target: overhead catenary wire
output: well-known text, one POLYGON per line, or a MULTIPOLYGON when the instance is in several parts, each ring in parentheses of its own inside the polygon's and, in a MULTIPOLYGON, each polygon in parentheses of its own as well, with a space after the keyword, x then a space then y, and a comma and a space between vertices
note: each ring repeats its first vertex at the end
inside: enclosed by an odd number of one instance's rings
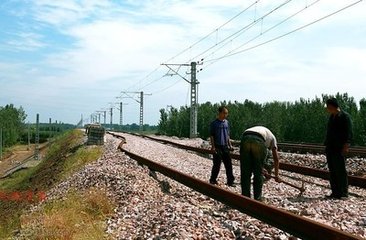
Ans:
MULTIPOLYGON (((359 0, 345 6, 333 12, 315 20, 294 29, 285 33, 264 41, 252 46, 242 49, 250 43, 276 28, 320 1, 321 0, 316 0, 305 7, 292 14, 274 25, 263 31, 263 20, 265 15, 259 18, 254 17, 254 21, 222 40, 218 42, 218 30, 258 3, 258 1, 256 1, 236 15, 223 24, 219 27, 177 54, 166 61, 170 61, 174 59, 187 51, 191 51, 193 47, 194 47, 208 38, 213 34, 216 34, 216 43, 198 55, 186 62, 189 62, 203 55, 205 66, 204 64, 204 69, 213 64, 223 59, 252 50, 275 41, 308 27, 337 14, 363 1, 364 0, 359 0), (214 55, 225 46, 243 34, 249 29, 253 27, 258 23, 262 23, 260 34, 250 39, 231 50, 221 56, 210 59, 208 58, 214 55), (204 55, 213 49, 215 50, 207 55, 204 55)), ((140 86, 140 90, 157 82, 170 73, 168 73, 147 83, 144 85, 140 86)), ((178 84, 179 80, 163 89, 153 92, 154 95, 165 91, 178 84)), ((149 78, 160 69, 161 65, 142 79, 145 80, 149 78)), ((287 0, 272 10, 273 12, 292 1, 293 0, 287 0)))
POLYGON ((138 81, 137 81, 133 84, 124 90, 127 91, 131 89, 139 84, 146 79, 147 79, 161 68, 160 64, 158 67, 157 67, 152 71, 144 77, 138 81))
MULTIPOLYGON (((173 60, 181 55, 186 52, 190 50, 197 45, 202 42, 222 28, 243 14, 259 2, 261 0, 257 0, 253 2, 247 7, 235 15, 227 21, 200 39, 178 53, 165 61, 163 62, 168 62, 173 60)), ((139 84, 143 81, 147 79, 161 68, 161 65, 157 67, 152 71, 144 77, 127 88, 125 89, 126 91, 131 89, 139 84)), ((159 78, 158 80, 154 80, 145 85, 147 85, 148 86, 155 82, 160 80, 159 78)), ((144 87, 140 87, 141 90, 143 88, 147 86, 145 86, 144 87)))
MULTIPOLYGON (((276 24, 272 26, 264 31, 263 31, 261 26, 261 33, 257 35, 246 42, 243 44, 239 46, 242 47, 259 38, 260 37, 264 36, 265 34, 278 27, 284 23, 308 9, 313 6, 317 3, 321 1, 322 0, 317 0, 307 5, 303 8, 293 14, 292 14, 276 24)), ((204 59, 207 59, 213 55, 224 47, 229 43, 233 41, 235 38, 228 42, 215 51, 211 52, 210 54, 205 56, 204 59)), ((204 61, 210 63, 205 66, 205 69, 220 60, 221 59, 215 59, 211 60, 204 61)), ((239 48, 235 48, 236 50, 239 48)))
MULTIPOLYGON (((287 0, 282 3, 265 14, 259 18, 254 17, 254 21, 243 27, 234 33, 222 40, 213 45, 198 55, 197 55, 186 62, 188 63, 193 60, 206 53, 212 49, 222 44, 219 49, 231 42, 238 37, 253 27, 257 24, 264 21, 262 20, 294 0, 287 0)), ((218 30, 224 27, 231 22, 250 9, 254 6, 256 7, 259 0, 253 2, 247 7, 241 11, 224 23, 197 41, 192 44, 188 47, 166 61, 166 62, 170 61, 179 56, 185 52, 190 50, 197 45, 215 33, 217 36, 218 30)), ((149 86, 165 77, 169 72, 168 73, 147 83, 139 88, 139 90, 143 89, 149 86)), ((159 70, 160 66, 146 76, 142 81, 150 77, 151 75, 159 70)), ((138 82, 132 86, 137 86, 140 82, 138 82)), ((256 9, 255 13, 258 14, 256 9)), ((131 89, 132 87, 127 88, 131 89)), ((213 54, 209 55, 210 56, 213 54)))
MULTIPOLYGON (((248 24, 229 36, 210 47, 203 52, 187 61, 187 63, 188 63, 209 51, 219 45, 226 42, 232 38, 234 39, 242 34, 270 15, 289 3, 293 1, 294 0, 286 0, 281 4, 271 10, 259 18, 248 24)), ((179 56, 185 52, 192 49, 195 46, 203 41, 209 37, 213 34, 217 33, 218 30, 222 28, 235 19, 247 11, 254 6, 259 2, 259 0, 254 2, 246 8, 231 18, 223 24, 221 25, 213 31, 206 35, 202 38, 194 43, 189 47, 178 53, 178 54, 167 60, 167 62, 170 61, 179 56)), ((165 76, 168 74, 166 74, 161 77, 153 80, 138 89, 140 90, 146 87, 151 85, 156 82, 160 80, 165 76)))
POLYGON ((247 43, 241 45, 233 50, 230 51, 224 55, 220 57, 213 59, 207 60, 204 62, 216 62, 222 59, 236 55, 252 50, 259 47, 277 40, 308 27, 312 25, 337 14, 363 1, 364 0, 358 0, 339 9, 333 12, 315 20, 311 22, 294 29, 286 33, 270 39, 261 43, 255 45, 241 50, 237 50, 239 49, 246 45, 247 43))
POLYGON ((167 76, 165 75, 159 77, 155 79, 154 79, 151 81, 142 86, 138 89, 138 91, 143 89, 162 79, 167 76))
POLYGON ((181 51, 180 52, 164 62, 166 63, 176 58, 186 52, 190 50, 197 45, 208 38, 209 37, 214 34, 218 32, 217 31, 224 27, 231 22, 247 11, 258 3, 261 0, 256 0, 258 1, 255 1, 247 7, 241 11, 224 23, 200 39, 192 44, 188 47, 181 51))
POLYGON ((154 95, 165 91, 173 87, 179 83, 180 82, 182 81, 179 79, 172 84, 164 88, 154 92, 152 92, 152 95, 154 95))
MULTIPOLYGON (((168 73, 172 70, 169 70, 167 73, 155 79, 154 79, 151 81, 140 87, 138 90, 141 90, 145 88, 146 87, 147 87, 160 80, 167 76, 171 76, 176 74, 170 74, 168 73)), ((178 70, 175 70, 178 72, 181 67, 182 66, 178 66, 178 70)))
POLYGON ((232 34, 229 35, 219 42, 211 46, 199 54, 187 61, 188 62, 190 62, 194 60, 195 59, 197 59, 204 54, 218 46, 228 41, 230 42, 232 39, 233 38, 234 39, 238 37, 253 27, 258 23, 262 21, 267 17, 292 1, 294 0, 286 0, 284 2, 268 12, 259 18, 241 28, 232 34))

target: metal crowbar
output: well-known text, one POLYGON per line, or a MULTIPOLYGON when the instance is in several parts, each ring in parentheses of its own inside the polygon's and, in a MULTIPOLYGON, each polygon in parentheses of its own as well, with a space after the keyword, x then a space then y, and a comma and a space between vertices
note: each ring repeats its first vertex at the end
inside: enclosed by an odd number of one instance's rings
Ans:
MULTIPOLYGON (((302 181, 302 183, 301 187, 298 186, 289 182, 285 181, 281 179, 281 181, 280 182, 292 187, 300 191, 300 195, 302 195, 305 190, 306 190, 305 187, 304 181, 302 181)), ((264 174, 266 178, 271 178, 275 179, 277 177, 268 174, 264 174)))

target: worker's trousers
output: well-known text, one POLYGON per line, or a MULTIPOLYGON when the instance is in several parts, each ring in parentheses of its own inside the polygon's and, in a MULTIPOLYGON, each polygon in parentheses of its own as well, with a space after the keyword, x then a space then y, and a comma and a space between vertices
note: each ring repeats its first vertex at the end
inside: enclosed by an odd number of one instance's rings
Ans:
POLYGON ((241 181, 242 195, 249 197, 251 196, 251 178, 252 174, 254 175, 253 184, 254 195, 254 199, 259 200, 262 198, 262 188, 264 179, 262 172, 264 162, 267 156, 267 148, 265 147, 264 140, 258 136, 254 135, 243 135, 241 140, 240 151, 240 161, 241 177, 241 181))
POLYGON ((326 154, 327 162, 330 174, 330 183, 332 191, 332 195, 336 196, 337 197, 347 197, 348 195, 348 176, 347 174, 345 162, 346 158, 343 154, 341 149, 334 149, 327 147, 326 150, 326 154))

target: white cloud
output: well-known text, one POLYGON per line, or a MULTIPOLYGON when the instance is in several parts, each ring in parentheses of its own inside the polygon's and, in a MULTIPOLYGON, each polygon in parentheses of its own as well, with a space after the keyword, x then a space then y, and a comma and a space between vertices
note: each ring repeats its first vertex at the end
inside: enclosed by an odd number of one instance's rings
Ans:
MULTIPOLYGON (((138 90, 142 86, 163 75, 167 69, 163 67, 146 79, 141 80, 146 74, 162 62, 184 49, 252 3, 238 0, 227 1, 217 0, 177 1, 124 1, 122 5, 109 1, 77 1, 67 0, 63 1, 37 0, 32 7, 33 17, 40 25, 34 27, 37 31, 45 25, 73 40, 69 46, 56 46, 41 61, 17 66, 0 64, 0 81, 6 78, 33 84, 26 89, 19 88, 19 84, 15 82, 0 90, 8 97, 24 103, 38 102, 39 107, 47 111, 54 106, 60 116, 65 115, 66 121, 75 122, 79 115, 77 109, 86 114, 106 106, 108 102, 113 101, 120 91, 134 85, 130 90, 138 90), (33 95, 26 95, 28 91, 33 91, 33 95), (72 109, 74 113, 68 113, 68 109, 72 109)), ((257 101, 278 100, 292 100, 301 97, 311 97, 324 92, 347 91, 356 97, 362 97, 362 88, 354 87, 362 83, 362 76, 365 76, 365 51, 359 39, 351 40, 340 33, 348 31, 366 37, 361 28, 365 20, 360 18, 363 8, 356 7, 309 29, 243 54, 220 61, 198 74, 200 83, 199 97, 200 101, 239 100, 250 98, 257 101)), ((176 63, 185 62, 196 55, 252 21, 283 1, 266 1, 259 2, 256 8, 252 8, 212 36, 172 61, 176 63)), ((159 108, 164 108, 168 103, 177 106, 186 104, 188 85, 184 80, 161 93, 148 98, 146 109, 148 122, 156 123, 159 108)), ((323 0, 301 15, 253 43, 254 44, 292 29, 337 8, 348 1, 335 1, 323 0)), ((287 6, 218 52, 216 56, 221 55, 260 33, 261 29, 272 25, 305 5, 307 1, 287 6)), ((10 40, 14 47, 43 48, 41 34, 33 33, 28 35, 19 36, 23 41, 10 40)), ((171 85, 180 78, 176 76, 157 81, 142 90, 146 92, 153 92, 171 85)), ((126 111, 130 113, 126 118, 127 122, 137 121, 137 106, 132 102, 126 111)), ((53 46, 47 46, 51 50, 53 46)))
POLYGON ((72 24, 89 17, 93 15, 101 14, 104 10, 113 8, 113 4, 108 1, 86 0, 79 1, 67 0, 60 1, 44 0, 35 0, 34 3, 33 12, 35 19, 41 22, 57 26, 62 26, 72 24))
POLYGON ((59 54, 55 54, 48 57, 48 63, 55 67, 60 66, 71 73, 74 82, 92 82, 106 80, 124 75, 127 72, 143 72, 155 65, 161 61, 161 56, 175 48, 178 43, 178 36, 183 35, 180 29, 172 26, 160 24, 136 26, 122 21, 99 21, 89 24, 72 27, 67 33, 76 39, 76 43, 68 50, 59 54), (168 41, 172 45, 165 45, 168 41))
POLYGON ((20 32, 13 35, 15 35, 14 39, 6 41, 5 43, 6 47, 6 50, 15 51, 35 51, 41 48, 46 46, 46 45, 42 40, 42 35, 32 32, 20 32))

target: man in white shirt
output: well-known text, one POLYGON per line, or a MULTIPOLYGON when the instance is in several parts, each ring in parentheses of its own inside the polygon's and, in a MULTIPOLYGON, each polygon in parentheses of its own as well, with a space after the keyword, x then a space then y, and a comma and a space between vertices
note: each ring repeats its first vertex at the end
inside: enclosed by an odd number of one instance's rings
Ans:
POLYGON ((264 162, 267 156, 267 149, 271 150, 273 155, 275 172, 275 181, 280 182, 278 175, 279 169, 279 159, 277 149, 277 142, 276 138, 270 130, 265 127, 261 126, 257 126, 245 130, 242 136, 240 147, 240 157, 241 179, 242 195, 249 197, 251 196, 250 192, 251 188, 251 179, 252 173, 254 176, 253 186, 254 192, 254 199, 261 201, 262 199, 262 188, 264 179, 263 176, 263 171, 264 162))

